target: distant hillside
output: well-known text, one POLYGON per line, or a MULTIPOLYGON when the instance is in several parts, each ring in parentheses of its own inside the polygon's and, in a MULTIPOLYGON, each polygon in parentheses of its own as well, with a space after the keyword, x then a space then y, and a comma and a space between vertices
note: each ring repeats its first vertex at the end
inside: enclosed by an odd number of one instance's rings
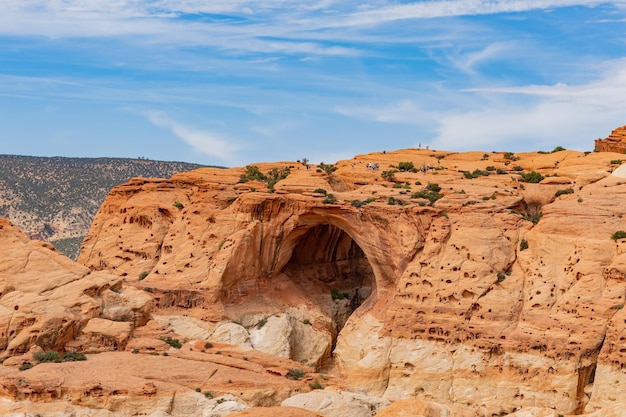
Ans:
POLYGON ((75 259, 83 238, 86 234, 93 218, 99 207, 111 188, 125 182, 134 177, 147 177, 168 178, 177 173, 195 169, 203 165, 178 162, 169 162, 141 159, 40 157, 0 155, 0 217, 7 218, 32 238, 49 241, 62 252, 75 259))

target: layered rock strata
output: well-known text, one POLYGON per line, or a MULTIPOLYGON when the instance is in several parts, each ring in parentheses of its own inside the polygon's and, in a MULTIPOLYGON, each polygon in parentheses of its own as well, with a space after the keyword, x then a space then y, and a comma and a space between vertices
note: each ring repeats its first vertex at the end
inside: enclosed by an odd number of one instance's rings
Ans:
POLYGON ((607 138, 601 139, 597 139, 595 142, 595 150, 599 152, 610 152, 623 154, 626 153, 626 126, 622 126, 612 131, 612 132, 607 138))

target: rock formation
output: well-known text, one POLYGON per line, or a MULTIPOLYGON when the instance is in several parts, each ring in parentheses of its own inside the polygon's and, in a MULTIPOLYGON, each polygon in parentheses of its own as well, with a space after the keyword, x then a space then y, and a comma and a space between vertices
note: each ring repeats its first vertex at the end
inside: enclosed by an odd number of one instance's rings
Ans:
MULTIPOLYGON (((100 209, 83 244, 78 265, 23 237, 12 239, 29 250, 14 252, 16 261, 1 274, 8 288, 0 299, 17 331, 6 338, 5 365, 0 380, 0 393, 24 407, 23 400, 63 401, 77 407, 130 410, 138 404, 176 416, 194 400, 196 413, 208 413, 216 404, 202 403, 194 388, 236 397, 245 406, 270 406, 319 386, 336 388, 287 400, 284 405, 301 406, 312 398, 320 398, 310 409, 321 414, 340 405, 332 396, 347 389, 359 394, 387 416, 406 415, 406 408, 418 405, 425 415, 548 415, 611 412, 625 407, 626 357, 624 350, 626 279, 626 240, 612 234, 626 228, 626 176, 611 163, 619 154, 561 151, 548 154, 460 153, 413 149, 364 155, 329 166, 306 166, 292 162, 257 164, 259 176, 251 169, 200 169, 165 179, 135 179, 112 190, 100 209), (89 377, 70 385, 59 377, 81 367, 77 363, 41 364, 20 373, 15 366, 28 359, 32 344, 47 350, 88 352, 89 377), (18 324, 14 307, 24 292, 55 301, 53 325, 30 324, 27 313, 18 324), (33 276, 33 251, 54 260, 69 272, 49 273, 50 280, 11 280, 12 275, 33 276), (274 183, 270 178, 288 168, 290 174, 274 183), (79 394, 78 387, 91 385, 97 391, 79 394), (293 377, 297 368, 307 375, 303 381, 293 377), (183 348, 170 347, 180 339, 183 348), (178 406, 162 408, 169 400, 178 406)), ((267 415, 253 408, 240 415, 267 415)), ((19 236, 7 223, 10 236, 19 236)), ((11 243, 1 253, 11 253, 11 243)))
POLYGON ((612 131, 612 132, 607 138, 603 139, 599 139, 595 140, 595 150, 599 152, 611 152, 623 154, 626 153, 626 126, 622 126, 612 131))

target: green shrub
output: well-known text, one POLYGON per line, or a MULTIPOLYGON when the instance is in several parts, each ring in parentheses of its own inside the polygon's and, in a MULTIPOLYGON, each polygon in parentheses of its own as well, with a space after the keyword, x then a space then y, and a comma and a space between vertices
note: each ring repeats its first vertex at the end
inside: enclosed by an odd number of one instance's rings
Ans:
POLYGON ((242 174, 239 180, 240 184, 242 182, 246 182, 251 180, 266 181, 267 177, 260 171, 258 167, 253 165, 248 165, 250 166, 246 166, 246 173, 242 174))
POLYGON ((569 194, 573 194, 574 192, 573 188, 568 188, 566 189, 562 189, 558 190, 555 194, 555 197, 559 197, 561 195, 569 194))
POLYGON ((521 174, 522 180, 523 182, 532 183, 538 183, 544 179, 544 176, 539 173, 540 172, 533 171, 532 172, 521 174))
POLYGON ((522 239, 520 242, 520 251, 522 251, 528 249, 529 246, 527 241, 526 239, 522 239))
POLYGON ((204 346, 207 349, 209 349, 213 347, 213 344, 210 342, 206 342, 204 346))
POLYGON ((335 300, 347 299, 349 298, 349 294, 345 292, 341 292, 336 288, 332 288, 331 291, 331 296, 332 300, 337 301, 335 300))
POLYGON ((553 153, 566 150, 567 149, 561 146, 558 146, 556 147, 552 150, 552 154, 553 153))
POLYGON ((327 191, 326 190, 321 188, 318 188, 314 190, 313 193, 317 193, 325 195, 327 195, 327 191))
POLYGON ((337 168, 335 165, 327 164, 323 163, 325 162, 320 162, 319 167, 321 169, 325 172, 330 175, 331 174, 338 169, 337 168))
POLYGON ((295 380, 299 380, 303 379, 306 374, 306 373, 303 369, 299 368, 290 368, 287 373, 287 378, 295 380))
POLYGON ((381 172, 381 176, 384 180, 392 182, 395 180, 395 173, 399 172, 396 170, 387 170, 381 172))
POLYGON ((21 366, 20 364, 19 370, 22 371, 32 368, 34 366, 29 362, 24 362, 21 366))
POLYGON ((511 152, 505 152, 504 154, 504 158, 508 160, 515 161, 519 160, 519 157, 515 156, 515 154, 511 152))
POLYGON ((84 361, 86 360, 86 356, 82 353, 76 352, 65 352, 63 355, 62 360, 63 362, 80 361, 84 361))
POLYGON ((57 352, 53 351, 48 351, 44 352, 36 352, 33 356, 34 359, 39 363, 58 363, 62 362, 61 356, 57 352))
POLYGON ((436 183, 428 183, 427 188, 429 190, 433 192, 438 193, 441 189, 441 187, 436 183))
POLYGON ((619 240, 624 239, 626 238, 626 232, 622 230, 618 230, 611 235, 611 239, 615 240, 615 241, 619 240))
POLYGON ((398 165, 398 170, 404 172, 417 172, 417 170, 414 165, 413 162, 400 162, 398 165))
POLYGON ((392 196, 388 198, 388 204, 391 205, 404 205, 409 204, 401 199, 396 198, 392 196))
POLYGON ((523 171, 523 167, 519 166, 520 165, 516 165, 511 168, 515 171, 523 171))
POLYGON ((179 209, 180 210, 181 210, 185 207, 184 206, 181 202, 177 201, 173 203, 173 206, 179 209))
POLYGON ((303 324, 308 325, 312 325, 311 321, 308 319, 304 319, 303 322, 303 324))
POLYGON ((431 205, 439 199, 443 197, 444 196, 438 193, 439 192, 427 191, 419 191, 419 192, 412 193, 411 198, 421 198, 429 200, 431 205))
POLYGON ((324 204, 333 204, 337 202, 337 201, 336 197, 332 194, 327 194, 325 199, 321 202, 324 204))
POLYGON ((376 198, 370 197, 370 198, 360 201, 362 200, 353 200, 351 203, 351 205, 358 208, 376 201, 376 198))
POLYGON ((146 278, 149 274, 149 272, 147 271, 142 271, 139 275, 139 280, 142 280, 146 278))
POLYGON ((319 389, 323 389, 324 388, 320 382, 317 379, 313 382, 309 383, 309 387, 313 390, 319 389))
POLYGON ((503 273, 498 273, 497 276, 497 280, 499 283, 504 281, 506 277, 507 276, 503 273))
POLYGON ((206 398, 210 399, 214 398, 214 394, 210 391, 204 391, 204 393, 203 393, 206 398))
POLYGON ((485 168, 487 172, 488 171, 491 172, 491 171, 495 171, 496 170, 495 166, 490 166, 492 165, 488 166, 485 168))
POLYGON ((259 330, 260 329, 266 325, 268 321, 268 317, 263 317, 257 322, 256 326, 259 330))
POLYGON ((610 164, 621 165, 623 161, 620 159, 615 159, 617 160, 612 160, 611 159, 610 164))
POLYGON ((481 160, 485 160, 489 159, 489 155, 486 153, 484 153, 481 159, 481 160))
POLYGON ((170 337, 163 338, 165 337, 161 337, 158 339, 163 341, 172 347, 179 349, 182 347, 182 343, 177 339, 174 339, 170 337))

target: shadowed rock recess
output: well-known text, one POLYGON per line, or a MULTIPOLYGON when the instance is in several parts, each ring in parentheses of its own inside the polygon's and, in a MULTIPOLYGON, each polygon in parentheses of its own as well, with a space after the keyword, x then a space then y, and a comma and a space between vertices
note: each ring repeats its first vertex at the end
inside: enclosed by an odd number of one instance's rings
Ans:
POLYGON ((387 415, 477 416, 546 416, 569 415, 618 416, 626 406, 626 312, 626 238, 615 232, 626 230, 626 172, 617 154, 609 152, 465 153, 412 149, 355 156, 334 165, 306 166, 298 162, 261 163, 255 167, 224 169, 202 168, 165 179, 135 179, 111 190, 96 216, 76 264, 42 244, 29 240, 7 222, 1 223, 0 299, 4 366, 0 367, 0 395, 13 401, 0 406, 15 412, 60 409, 102 415, 130 415, 137 410, 160 415, 295 415, 293 407, 307 408, 312 415, 339 416, 358 409, 362 416, 387 415), (86 352, 87 362, 36 363, 36 352, 86 352), (25 362, 37 366, 19 372, 25 362))

